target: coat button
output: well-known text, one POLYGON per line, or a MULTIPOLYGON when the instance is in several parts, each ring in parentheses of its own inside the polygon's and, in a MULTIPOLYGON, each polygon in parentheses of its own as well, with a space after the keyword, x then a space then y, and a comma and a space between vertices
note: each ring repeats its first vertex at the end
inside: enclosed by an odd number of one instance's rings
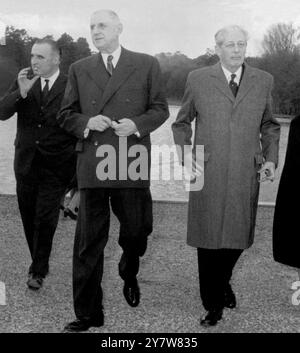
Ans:
POLYGON ((40 142, 38 140, 34 142, 37 144, 37 146, 40 142))
POLYGON ((96 101, 94 100, 91 102, 94 106, 96 103, 96 101))
POLYGON ((40 124, 38 124, 38 128, 41 128, 42 125, 40 124))
POLYGON ((98 142, 96 140, 94 143, 95 146, 98 146, 98 142))

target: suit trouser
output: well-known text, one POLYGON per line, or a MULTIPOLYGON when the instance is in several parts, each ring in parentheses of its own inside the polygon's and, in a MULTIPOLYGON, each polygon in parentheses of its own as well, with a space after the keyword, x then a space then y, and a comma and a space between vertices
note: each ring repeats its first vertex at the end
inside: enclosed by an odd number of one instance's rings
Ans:
POLYGON ((207 310, 221 309, 224 305, 224 294, 229 285, 230 280, 232 276, 232 272, 235 265, 243 251, 240 249, 213 249, 197 248, 198 256, 199 281, 200 287, 200 294, 204 308, 207 310))
POLYGON ((29 272, 44 277, 48 273, 49 267, 49 259, 51 251, 54 234, 58 223, 61 197, 64 193, 67 184, 57 176, 55 171, 47 167, 40 164, 39 158, 35 158, 33 162, 29 173, 25 176, 16 173, 18 203, 26 238, 29 248, 32 260, 29 272))
POLYGON ((122 279, 127 281, 134 280, 139 270, 139 257, 143 256, 147 247, 147 237, 152 231, 153 216, 152 215, 152 200, 149 188, 139 188, 141 189, 129 188, 120 189, 114 188, 100 188, 96 189, 80 189, 80 204, 77 225, 75 235, 73 259, 73 289, 74 307, 77 318, 89 318, 97 316, 102 309, 102 302, 103 294, 101 286, 101 282, 103 274, 104 256, 104 249, 108 239, 110 220, 110 211, 109 200, 114 213, 120 222, 119 243, 123 250, 119 265, 119 273, 122 279))

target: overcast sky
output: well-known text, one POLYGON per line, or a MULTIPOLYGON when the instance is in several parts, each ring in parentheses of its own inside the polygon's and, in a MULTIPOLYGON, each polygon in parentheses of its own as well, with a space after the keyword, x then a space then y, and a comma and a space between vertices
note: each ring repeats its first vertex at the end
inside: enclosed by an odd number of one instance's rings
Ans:
POLYGON ((89 42, 92 50, 96 49, 91 45, 89 29, 89 21, 91 13, 97 9, 106 8, 112 9, 118 13, 124 26, 124 30, 121 39, 121 44, 129 49, 151 54, 180 51, 192 58, 204 54, 207 48, 214 48, 214 35, 217 30, 228 24, 240 24, 251 34, 248 49, 248 55, 259 55, 261 51, 260 43, 267 28, 271 25, 280 22, 293 22, 296 26, 300 26, 300 0, 294 0, 50 0, 46 1, 38 0, 1 0, 0 15, 0 20, 7 24, 26 29, 29 35, 41 37, 47 34, 53 34, 56 40, 64 31, 71 35, 75 40, 79 37, 85 37, 89 42))

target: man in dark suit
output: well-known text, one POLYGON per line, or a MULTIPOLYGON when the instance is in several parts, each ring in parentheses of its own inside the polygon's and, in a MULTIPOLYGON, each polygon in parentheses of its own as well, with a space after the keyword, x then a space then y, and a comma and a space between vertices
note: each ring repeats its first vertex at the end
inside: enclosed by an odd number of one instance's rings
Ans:
POLYGON ((47 38, 36 41, 31 50, 31 59, 32 73, 30 68, 22 69, 19 73, 17 79, 8 92, 0 101, 0 120, 7 120, 17 112, 17 132, 15 142, 15 150, 14 169, 16 178, 18 202, 24 229, 32 260, 29 270, 29 276, 27 284, 30 289, 37 290, 42 286, 44 278, 47 274, 49 269, 49 260, 53 238, 58 222, 60 201, 68 184, 75 173, 76 163, 76 156, 74 150, 76 139, 61 128, 58 124, 56 117, 60 107, 67 80, 67 78, 59 72, 60 52, 55 41, 47 38))
POLYGON ((137 278, 139 267, 139 258, 145 253, 147 245, 147 237, 152 231, 152 201, 149 187, 150 183, 150 133, 161 125, 169 116, 168 107, 162 89, 162 79, 158 61, 149 55, 131 52, 119 46, 119 36, 122 31, 122 25, 116 13, 108 10, 101 10, 92 14, 90 26, 93 42, 100 53, 75 63, 71 66, 64 100, 59 118, 62 127, 79 139, 76 148, 78 155, 77 170, 78 184, 80 191, 80 206, 75 237, 73 260, 73 292, 75 312, 77 319, 66 326, 67 331, 83 331, 92 326, 98 327, 103 325, 102 295, 101 280, 103 272, 103 252, 108 238, 110 213, 109 202, 120 223, 119 243, 123 250, 119 265, 119 273, 124 282, 123 292, 128 304, 134 307, 139 304, 140 294, 137 278))
MULTIPOLYGON (((234 267, 244 249, 249 248, 253 242, 259 190, 259 181, 273 180, 278 159, 280 124, 272 117, 271 94, 273 79, 270 74, 252 67, 244 63, 248 37, 247 32, 238 26, 229 26, 218 31, 215 36, 216 44, 216 51, 221 61, 213 66, 195 70, 189 75, 181 109, 178 114, 176 122, 172 125, 175 143, 183 148, 191 143, 192 130, 191 123, 195 119, 194 151, 198 145, 204 145, 204 186, 202 190, 191 191, 189 195, 188 230, 188 244, 197 248, 201 299, 204 307, 208 312, 200 322, 205 327, 215 326, 222 317, 224 307, 233 309, 236 305, 236 298, 230 283, 234 267)), ((195 164, 201 164, 199 159, 195 164)))

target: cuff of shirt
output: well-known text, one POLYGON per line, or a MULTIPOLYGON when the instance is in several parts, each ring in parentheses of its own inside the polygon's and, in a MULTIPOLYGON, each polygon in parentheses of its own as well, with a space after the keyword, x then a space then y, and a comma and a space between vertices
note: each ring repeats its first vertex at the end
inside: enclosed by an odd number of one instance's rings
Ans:
POLYGON ((84 134, 84 138, 87 138, 89 134, 90 129, 88 128, 87 127, 84 131, 83 136, 84 134))

